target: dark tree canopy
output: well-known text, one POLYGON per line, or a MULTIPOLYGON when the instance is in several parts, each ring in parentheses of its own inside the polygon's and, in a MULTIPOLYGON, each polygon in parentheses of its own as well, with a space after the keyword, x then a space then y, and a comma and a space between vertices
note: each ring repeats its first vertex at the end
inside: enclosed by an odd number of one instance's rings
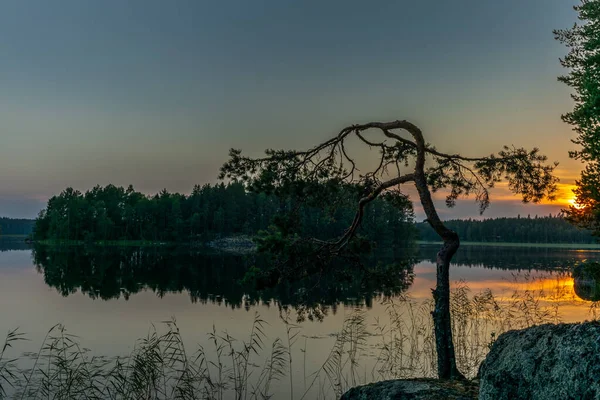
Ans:
POLYGON ((580 4, 574 7, 578 14, 580 22, 568 29, 554 31, 556 39, 568 47, 569 52, 561 61, 562 66, 569 70, 567 75, 559 77, 559 81, 563 82, 573 89, 572 97, 575 103, 574 110, 562 116, 563 120, 572 126, 577 135, 573 142, 579 146, 578 150, 570 152, 571 157, 580 160, 586 164, 580 178, 576 183, 577 187, 575 191, 577 206, 572 206, 567 210, 570 220, 577 224, 594 230, 596 234, 600 234, 600 54, 600 0, 582 0, 580 4))
POLYGON ((497 153, 482 157, 468 157, 458 154, 450 154, 439 151, 432 145, 425 143, 420 129, 408 121, 395 121, 386 123, 375 122, 345 127, 334 137, 306 151, 267 150, 264 158, 252 158, 244 156, 240 150, 231 149, 229 161, 221 168, 221 177, 242 181, 252 190, 256 191, 301 196, 306 199, 329 197, 331 191, 344 186, 353 187, 361 196, 358 201, 354 222, 340 238, 332 243, 342 247, 356 231, 364 215, 364 207, 378 197, 401 205, 409 201, 401 189, 402 184, 411 183, 433 192, 446 190, 446 204, 451 208, 459 197, 474 195, 482 214, 490 203, 490 189, 503 180, 507 181, 510 189, 521 196, 524 202, 538 202, 544 198, 553 198, 558 180, 552 173, 557 164, 547 164, 547 158, 536 149, 530 150, 507 146, 497 153), (377 166, 368 171, 359 171, 358 162, 348 149, 351 139, 377 152, 377 166))
POLYGON ((27 235, 31 233, 33 229, 35 221, 30 219, 17 219, 2 217, 0 217, 0 235, 27 235))
MULTIPOLYGON (((356 212, 351 224, 340 236, 330 240, 314 239, 307 241, 292 236, 292 240, 275 242, 271 249, 278 251, 285 250, 286 258, 281 265, 310 256, 313 273, 325 267, 314 268, 314 259, 321 262, 320 255, 343 255, 354 239, 365 217, 365 207, 380 197, 397 204, 405 204, 408 200, 401 186, 409 183, 415 187, 429 224, 444 243, 436 258, 437 282, 433 294, 435 306, 432 312, 438 361, 438 376, 443 379, 461 379, 465 377, 457 369, 452 336, 449 275, 450 262, 460 244, 458 235, 446 227, 439 217, 432 199, 431 192, 446 190, 446 204, 451 208, 459 197, 474 194, 482 212, 491 204, 489 191, 498 182, 506 180, 510 189, 521 196, 524 202, 537 202, 547 197, 552 198, 556 188, 557 178, 552 174, 557 164, 547 164, 547 158, 539 153, 538 149, 529 150, 513 147, 505 147, 498 153, 483 157, 470 157, 442 152, 426 142, 420 129, 409 121, 376 122, 346 127, 335 136, 306 151, 267 150, 265 157, 255 159, 244 156, 240 150, 230 150, 230 160, 221 168, 221 177, 244 182, 251 190, 272 192, 306 202, 316 201, 323 204, 336 188, 353 188, 360 195, 356 202, 356 212), (377 161, 372 168, 361 171, 358 160, 350 150, 352 140, 369 149, 377 151, 377 161)), ((295 268, 291 269, 295 275, 303 272, 295 268)))
MULTIPOLYGON (((35 239, 58 241, 112 241, 125 240, 175 242, 204 241, 226 236, 245 235, 251 236, 269 228, 279 218, 295 207, 290 201, 262 193, 250 193, 239 183, 195 186, 190 195, 170 193, 165 190, 153 196, 148 196, 134 190, 131 186, 127 189, 110 185, 103 187, 98 186, 84 193, 68 188, 48 201, 46 209, 41 212, 35 224, 35 239)), ((397 244, 402 241, 410 241, 414 236, 412 205, 408 203, 398 209, 381 200, 374 205, 377 211, 363 228, 362 233, 381 245, 397 244)), ((323 210, 317 207, 303 206, 298 209, 294 221, 300 234, 321 237, 328 237, 338 234, 352 221, 354 205, 350 198, 355 194, 351 191, 343 189, 338 192, 344 206, 330 210, 323 210)), ((2 224, 6 221, 0 218, 0 227, 11 227, 18 221, 9 219, 10 225, 2 224)), ((29 222, 29 234, 33 220, 29 222)))
MULTIPOLYGON (((575 243, 579 244, 586 243, 596 243, 596 238, 587 230, 581 229, 571 224, 561 215, 540 217, 527 215, 510 218, 504 217, 480 220, 472 219, 461 219, 445 220, 444 224, 450 229, 456 232, 463 241, 480 242, 538 243, 575 243)), ((438 241, 439 237, 431 229, 426 222, 416 224, 421 240, 430 241, 438 241)))

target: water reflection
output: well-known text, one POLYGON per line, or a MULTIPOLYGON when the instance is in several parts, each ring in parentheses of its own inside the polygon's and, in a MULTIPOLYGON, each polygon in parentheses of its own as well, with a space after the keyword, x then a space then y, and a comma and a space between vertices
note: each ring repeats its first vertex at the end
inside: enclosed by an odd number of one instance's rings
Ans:
POLYGON ((595 302, 600 300, 600 264, 596 262, 585 262, 577 265, 573 270, 573 281, 575 294, 582 299, 595 302))
POLYGON ((234 255, 183 248, 156 248, 58 247, 36 246, 33 251, 33 259, 38 272, 42 273, 46 284, 57 289, 64 297, 79 291, 94 299, 126 298, 143 290, 151 290, 161 297, 167 293, 188 292, 192 302, 211 302, 227 304, 233 308, 246 307, 259 303, 268 303, 275 299, 281 305, 299 307, 335 306, 339 304, 370 307, 374 299, 384 296, 395 296, 406 290, 412 283, 414 276, 412 267, 414 260, 407 256, 400 258, 391 254, 381 257, 364 260, 362 267, 350 267, 340 261, 319 273, 289 281, 279 282, 275 287, 259 288, 243 278, 250 267, 263 265, 267 260, 257 255, 234 255))
POLYGON ((21 250, 27 250, 31 248, 30 244, 25 242, 24 238, 20 237, 12 237, 0 236, 0 252, 14 251, 21 250))
MULTIPOLYGON (((364 261, 365 270, 350 268, 342 262, 320 274, 261 290, 244 283, 242 278, 249 267, 264 262, 260 257, 235 256, 184 249, 150 248, 64 248, 38 247, 31 255, 29 250, 0 253, 1 332, 20 327, 31 341, 20 343, 17 351, 38 351, 48 328, 59 322, 81 338, 83 346, 101 355, 112 356, 129 354, 136 339, 146 336, 149 325, 175 317, 191 350, 198 344, 212 349, 209 333, 215 326, 218 333, 226 332, 240 340, 247 338, 256 312, 268 323, 268 339, 285 338, 287 326, 282 323, 279 308, 271 306, 274 301, 298 308, 303 304, 329 304, 329 315, 319 322, 303 321, 299 339, 293 350, 294 376, 315 372, 323 366, 347 317, 355 314, 354 305, 374 307, 362 311, 369 334, 369 346, 380 346, 383 340, 408 346, 396 369, 376 368, 381 347, 367 347, 358 367, 367 384, 374 372, 389 371, 390 375, 377 375, 376 379, 397 378, 396 373, 427 375, 436 368, 428 346, 431 342, 430 322, 431 290, 435 285, 436 268, 433 262, 438 246, 425 246, 416 255, 403 249, 364 261), (378 296, 404 294, 392 301, 378 302, 378 296), (400 254, 412 254, 406 262, 415 267, 392 263, 396 260, 407 260, 400 254), (377 335, 381 326, 387 328, 386 337, 377 335), (406 341, 407 333, 417 335, 416 339, 406 341), (247 313, 244 306, 253 308, 247 313)), ((535 323, 562 321, 569 323, 591 318, 593 294, 581 291, 585 280, 570 276, 576 261, 600 259, 600 252, 536 248, 476 247, 461 246, 451 270, 451 278, 455 293, 467 286, 466 296, 454 296, 454 305, 459 305, 457 344, 463 370, 476 372, 478 363, 487 351, 491 335, 535 323)), ((287 379, 283 379, 277 389, 278 397, 289 398, 287 379)), ((301 391, 295 398, 302 397, 302 386, 299 382, 294 388, 301 391)), ((24 243, 18 243, 19 248, 28 248, 24 243)))
MULTIPOLYGON (((340 261, 317 273, 290 281, 283 281, 272 287, 259 288, 244 279, 249 268, 263 265, 268 261, 257 255, 235 255, 188 248, 78 247, 60 247, 36 246, 33 250, 33 257, 37 270, 44 275, 45 283, 65 296, 79 291, 94 299, 127 298, 143 290, 151 290, 161 297, 168 293, 187 292, 192 302, 225 304, 233 308, 246 307, 260 303, 269 303, 274 300, 283 306, 306 307, 347 305, 371 307, 374 300, 382 296, 395 296, 409 288, 414 281, 413 266, 418 260, 434 262, 437 246, 422 246, 417 249, 396 249, 396 253, 387 251, 363 260, 361 268, 340 261)), ((516 271, 562 271, 569 275, 573 267, 584 260, 600 260, 600 252, 547 248, 522 248, 462 246, 454 258, 454 270, 465 276, 459 277, 476 285, 476 280, 499 289, 508 282, 492 282, 495 274, 480 268, 516 271)), ((576 294, 583 299, 595 301, 600 299, 600 290, 596 281, 585 275, 571 281, 576 294)), ((423 271, 423 278, 430 273, 423 271)))
MULTIPOLYGON (((579 250, 555 248, 533 247, 468 246, 463 245, 459 249, 453 260, 453 265, 462 265, 472 267, 480 267, 492 269, 523 271, 531 271, 535 270, 542 271, 569 271, 579 262, 586 260, 600 260, 600 252, 596 250, 579 250)), ((435 256, 439 246, 428 245, 419 247, 421 259, 435 262, 435 256)))

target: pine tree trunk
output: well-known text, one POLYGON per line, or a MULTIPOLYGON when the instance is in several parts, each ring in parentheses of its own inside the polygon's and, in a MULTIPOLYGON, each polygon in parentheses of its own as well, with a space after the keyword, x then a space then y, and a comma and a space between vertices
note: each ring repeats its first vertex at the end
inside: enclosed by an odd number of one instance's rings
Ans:
POLYGON ((436 266, 436 287, 433 291, 434 305, 433 317, 438 367, 438 378, 443 379, 466 379, 457 369, 452 333, 450 306, 450 285, 449 274, 450 262, 460 245, 459 237, 455 232, 447 228, 440 219, 432 199, 429 189, 424 168, 425 164, 425 144, 421 132, 416 128, 411 132, 417 144, 417 155, 415 169, 415 183, 423 209, 427 217, 427 221, 444 243, 437 255, 436 266))
POLYGON ((438 253, 436 262, 437 276, 436 288, 433 290, 434 306, 433 316, 438 366, 438 377, 441 379, 464 379, 464 376, 457 369, 453 342, 452 331, 450 307, 450 288, 449 273, 450 261, 458 249, 460 243, 457 235, 454 239, 445 240, 444 244, 438 253))

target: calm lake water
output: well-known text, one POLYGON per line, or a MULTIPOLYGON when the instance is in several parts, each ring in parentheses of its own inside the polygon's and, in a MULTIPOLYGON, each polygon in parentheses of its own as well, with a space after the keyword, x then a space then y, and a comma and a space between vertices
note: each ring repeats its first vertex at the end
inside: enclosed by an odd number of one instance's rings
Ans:
MULTIPOLYGON (((322 318, 304 318, 300 325, 298 340, 293 347, 295 391, 300 398, 306 387, 306 376, 320 368, 330 352, 346 318, 362 308, 371 331, 376 332, 375 322, 389 320, 388 305, 383 300, 408 296, 413 303, 429 302, 435 282, 435 267, 432 262, 438 248, 424 245, 416 250, 400 250, 385 259, 382 266, 409 254, 413 261, 408 266, 402 265, 383 270, 392 283, 355 272, 323 277, 261 291, 250 289, 241 281, 247 268, 261 261, 252 258, 214 253, 159 249, 100 249, 92 252, 81 248, 41 248, 33 250, 21 244, 4 244, 0 248, 0 332, 4 333, 18 327, 31 340, 19 343, 13 352, 37 352, 50 326, 60 323, 94 354, 111 356, 131 353, 137 339, 146 336, 153 325, 160 327, 161 322, 175 318, 185 341, 192 349, 199 345, 210 348, 208 334, 214 328, 241 340, 247 338, 257 312, 267 323, 267 335, 270 339, 286 337, 286 326, 280 318, 280 305, 290 306, 292 322, 296 322, 296 311, 302 304, 321 305, 322 318)), ((587 320, 592 317, 593 295, 590 288, 574 284, 570 271, 577 262, 600 259, 600 251, 541 248, 471 247, 462 246, 455 258, 450 274, 454 286, 468 286, 472 295, 490 289, 501 304, 520 290, 535 294, 537 300, 550 307, 557 304, 558 316, 564 322, 587 320)), ((365 382, 377 379, 372 370, 374 351, 367 351, 363 357, 364 367, 360 375, 365 382)), ((275 398, 289 398, 289 383, 284 382, 274 388, 275 398)), ((308 311, 304 316, 316 315, 308 311)))

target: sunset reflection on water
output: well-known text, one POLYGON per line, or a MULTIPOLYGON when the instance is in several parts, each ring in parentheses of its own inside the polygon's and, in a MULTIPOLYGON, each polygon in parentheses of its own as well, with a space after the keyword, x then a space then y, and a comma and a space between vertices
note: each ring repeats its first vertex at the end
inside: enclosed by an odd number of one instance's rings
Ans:
MULTIPOLYGON (((575 322, 589 320, 594 318, 597 303, 580 297, 575 290, 575 283, 570 271, 541 271, 537 270, 527 271, 513 271, 488 269, 465 265, 452 265, 451 270, 451 284, 454 289, 459 285, 466 285, 473 295, 490 290, 495 298, 501 305, 516 301, 528 295, 538 301, 540 306, 557 308, 561 322, 575 322)), ((415 280, 409 294, 415 298, 425 300, 431 298, 431 290, 435 285, 435 264, 425 261, 415 265, 415 280)), ((590 256, 588 251, 580 251, 578 255, 590 256)), ((585 261, 586 257, 575 257, 585 261)))
MULTIPOLYGON (((234 307, 226 291, 218 292, 223 283, 232 281, 233 277, 217 274, 220 264, 211 269, 208 264, 193 266, 190 270, 205 270, 200 280, 210 279, 205 286, 215 294, 214 298, 198 292, 205 301, 193 302, 189 279, 174 290, 161 290, 149 283, 129 296, 94 298, 82 285, 92 282, 87 278, 74 285, 65 286, 67 282, 55 281, 63 276, 50 273, 51 269, 35 268, 30 250, 0 252, 0 312, 4 317, 0 325, 0 332, 20 327, 30 341, 21 343, 18 351, 36 351, 50 326, 60 322, 79 337, 82 345, 101 355, 114 356, 130 353, 137 338, 145 336, 152 325, 175 317, 187 343, 193 348, 198 345, 208 348, 212 345, 207 334, 215 326, 218 332, 226 332, 239 339, 245 339, 257 313, 268 323, 269 339, 286 337, 286 329, 280 318, 280 298, 265 299, 244 307, 234 307)), ((455 339, 462 370, 473 377, 492 340, 505 331, 548 322, 577 322, 596 318, 596 303, 583 298, 571 274, 574 265, 589 260, 600 260, 599 251, 547 248, 470 247, 462 245, 451 266, 450 277, 455 294, 463 293, 466 307, 473 306, 475 296, 483 299, 482 311, 458 309, 460 315, 453 320, 458 329, 455 339)), ((369 348, 359 361, 366 382, 391 377, 386 375, 371 376, 378 363, 373 356, 383 340, 402 336, 409 365, 402 365, 403 370, 421 376, 430 376, 435 372, 430 355, 432 289, 436 283, 436 267, 432 261, 439 247, 422 246, 411 272, 412 279, 405 292, 388 298, 378 295, 324 305, 325 315, 322 321, 305 321, 300 324, 300 344, 293 349, 294 360, 305 359, 307 371, 314 371, 322 366, 346 320, 357 312, 365 317, 369 348), (390 304, 395 304, 397 314, 390 314, 390 304), (387 333, 386 339, 377 331, 377 326, 387 333)), ((82 265, 71 263, 72 273, 88 271, 82 265)), ((293 373, 304 373, 298 363, 293 373)), ((172 271, 172 264, 160 270, 172 271)), ((286 386, 276 388, 285 393, 286 386)))

